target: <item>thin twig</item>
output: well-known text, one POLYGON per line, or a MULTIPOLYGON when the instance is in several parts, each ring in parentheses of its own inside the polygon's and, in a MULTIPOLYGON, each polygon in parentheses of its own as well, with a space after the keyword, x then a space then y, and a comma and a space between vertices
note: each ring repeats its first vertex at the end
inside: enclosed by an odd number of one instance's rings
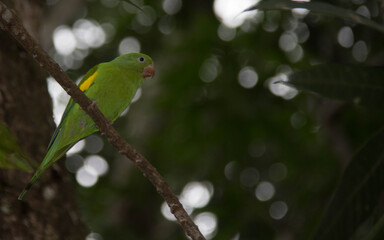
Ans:
POLYGON ((182 227, 187 236, 194 240, 206 240, 197 227, 186 212, 177 198, 168 185, 155 168, 151 165, 147 159, 125 141, 113 127, 110 121, 106 119, 98 108, 73 82, 64 72, 59 66, 35 41, 28 33, 25 29, 16 13, 8 8, 4 3, 0 1, 0 27, 5 31, 9 32, 25 49, 38 63, 42 68, 46 70, 81 107, 93 120, 99 128, 101 134, 105 135, 109 142, 123 155, 131 159, 142 172, 145 177, 154 185, 157 191, 167 203, 170 209, 182 227))

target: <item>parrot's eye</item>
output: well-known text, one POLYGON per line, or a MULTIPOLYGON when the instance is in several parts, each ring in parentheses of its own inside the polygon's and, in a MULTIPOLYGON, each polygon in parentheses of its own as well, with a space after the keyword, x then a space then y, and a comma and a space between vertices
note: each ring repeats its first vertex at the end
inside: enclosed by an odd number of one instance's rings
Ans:
POLYGON ((138 60, 142 63, 146 62, 145 61, 145 58, 143 57, 139 57, 138 60))

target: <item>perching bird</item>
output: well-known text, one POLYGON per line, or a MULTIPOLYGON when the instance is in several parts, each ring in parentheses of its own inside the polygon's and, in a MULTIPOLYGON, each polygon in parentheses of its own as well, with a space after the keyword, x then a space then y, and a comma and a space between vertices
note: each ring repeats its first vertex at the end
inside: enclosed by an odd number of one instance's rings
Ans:
MULTIPOLYGON (((91 100, 96 102, 98 107, 108 120, 115 121, 128 105, 145 78, 154 76, 154 68, 150 57, 140 53, 129 53, 116 58, 109 62, 98 64, 89 70, 78 86, 91 100)), ((21 200, 26 193, 37 180, 41 174, 55 162, 61 158, 66 152, 80 140, 97 131, 98 131, 93 120, 80 107, 77 103, 70 99, 64 112, 60 123, 53 135, 49 144, 47 152, 41 164, 26 187, 17 199, 21 200)))

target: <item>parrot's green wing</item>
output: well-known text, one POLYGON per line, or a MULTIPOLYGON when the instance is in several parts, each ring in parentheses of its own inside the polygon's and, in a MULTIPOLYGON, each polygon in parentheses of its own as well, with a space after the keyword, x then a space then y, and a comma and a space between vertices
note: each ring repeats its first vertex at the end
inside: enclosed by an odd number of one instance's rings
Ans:
MULTIPOLYGON (((60 131, 61 131, 63 123, 67 117, 71 109, 75 103, 71 97, 65 109, 60 122, 53 135, 47 148, 48 149, 50 149, 60 131)), ((87 89, 81 89, 81 86, 85 86, 83 84, 88 80, 89 82, 90 77, 94 75, 97 71, 99 65, 96 65, 87 72, 78 85, 83 92, 86 92, 93 83, 92 81, 88 86, 87 89)))

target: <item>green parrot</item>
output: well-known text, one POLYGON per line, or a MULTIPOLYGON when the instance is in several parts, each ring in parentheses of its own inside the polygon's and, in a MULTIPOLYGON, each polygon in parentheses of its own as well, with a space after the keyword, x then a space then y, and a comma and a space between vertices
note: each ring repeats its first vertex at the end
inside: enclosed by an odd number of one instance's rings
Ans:
MULTIPOLYGON (((124 55, 120 56, 109 62, 99 64, 90 69, 78 85, 88 98, 97 103, 98 107, 108 120, 115 121, 128 105, 145 78, 154 76, 154 68, 150 57, 140 53, 129 53, 124 55)), ((17 199, 21 200, 27 192, 43 172, 59 159, 73 146, 80 140, 93 133, 99 131, 91 118, 80 107, 77 103, 70 99, 64 112, 61 121, 53 135, 47 149, 47 152, 41 164, 27 185, 17 199)))

